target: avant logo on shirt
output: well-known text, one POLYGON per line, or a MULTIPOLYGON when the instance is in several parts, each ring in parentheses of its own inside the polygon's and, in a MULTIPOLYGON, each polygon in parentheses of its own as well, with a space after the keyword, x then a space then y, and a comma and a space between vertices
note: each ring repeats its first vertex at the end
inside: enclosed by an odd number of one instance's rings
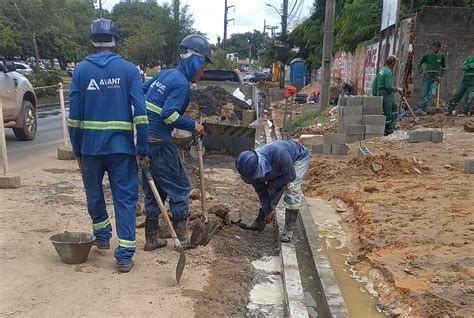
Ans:
POLYGON ((106 79, 99 79, 99 85, 95 79, 91 79, 88 85, 87 90, 100 90, 100 86, 104 86, 109 89, 112 88, 120 88, 120 78, 110 78, 106 79))

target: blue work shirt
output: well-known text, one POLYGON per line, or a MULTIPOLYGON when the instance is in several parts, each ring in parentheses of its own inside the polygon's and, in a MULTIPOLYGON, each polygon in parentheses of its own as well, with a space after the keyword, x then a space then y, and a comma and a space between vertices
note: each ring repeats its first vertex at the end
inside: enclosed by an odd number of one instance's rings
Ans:
POLYGON ((125 60, 117 54, 109 52, 101 52, 89 56, 83 61, 78 64, 73 74, 69 97, 70 103, 70 109, 68 123, 70 138, 74 154, 78 156, 85 155, 104 155, 121 153, 131 155, 146 155, 148 151, 148 120, 140 75, 135 65, 125 60), (137 145, 135 148, 133 124, 135 123, 137 132, 137 145))

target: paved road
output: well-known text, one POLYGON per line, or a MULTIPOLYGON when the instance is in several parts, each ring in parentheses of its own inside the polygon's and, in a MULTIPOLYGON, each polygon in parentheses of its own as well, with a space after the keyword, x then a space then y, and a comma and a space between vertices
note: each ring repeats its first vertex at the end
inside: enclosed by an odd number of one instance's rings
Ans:
POLYGON ((51 110, 38 111, 38 129, 36 137, 33 141, 18 141, 14 135, 12 129, 5 129, 7 145, 8 161, 10 166, 13 168, 18 164, 25 160, 44 152, 55 152, 57 147, 63 143, 63 136, 60 109, 53 109, 51 110))

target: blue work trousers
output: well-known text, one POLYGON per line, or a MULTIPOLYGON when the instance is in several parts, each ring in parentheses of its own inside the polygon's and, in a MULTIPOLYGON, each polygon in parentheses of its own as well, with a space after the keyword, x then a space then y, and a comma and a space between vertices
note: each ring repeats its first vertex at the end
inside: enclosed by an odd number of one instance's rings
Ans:
MULTIPOLYGON (((169 197, 169 204, 173 217, 174 222, 187 219, 188 215, 188 206, 189 196, 191 188, 189 180, 184 167, 179 156, 176 146, 172 142, 164 141, 149 143, 150 170, 161 197, 163 204, 169 197)), ((145 196, 145 209, 147 217, 154 218, 159 217, 160 211, 147 180, 144 177, 142 183, 145 196)))
POLYGON ((82 177, 86 191, 88 211, 92 219, 94 234, 98 243, 103 244, 109 243, 112 233, 111 224, 109 220, 105 202, 102 183, 105 172, 107 172, 112 193, 116 223, 116 227, 119 244, 114 254, 119 265, 125 265, 130 262, 134 254, 136 247, 136 241, 135 237, 136 225, 135 217, 138 194, 138 173, 136 157, 125 154, 113 154, 109 155, 85 155, 81 156, 81 161, 83 169, 82 177))

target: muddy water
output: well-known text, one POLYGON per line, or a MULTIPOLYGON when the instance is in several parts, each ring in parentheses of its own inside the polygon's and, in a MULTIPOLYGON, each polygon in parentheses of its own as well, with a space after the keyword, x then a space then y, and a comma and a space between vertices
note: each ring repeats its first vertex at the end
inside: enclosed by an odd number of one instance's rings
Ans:
POLYGON ((371 318, 386 317, 383 313, 379 312, 376 307, 378 301, 376 293, 370 283, 360 278, 354 270, 347 262, 350 253, 346 245, 346 237, 340 225, 340 217, 331 205, 322 200, 318 199, 307 198, 311 214, 316 223, 321 238, 325 240, 325 251, 337 280, 339 285, 351 317, 371 318))

